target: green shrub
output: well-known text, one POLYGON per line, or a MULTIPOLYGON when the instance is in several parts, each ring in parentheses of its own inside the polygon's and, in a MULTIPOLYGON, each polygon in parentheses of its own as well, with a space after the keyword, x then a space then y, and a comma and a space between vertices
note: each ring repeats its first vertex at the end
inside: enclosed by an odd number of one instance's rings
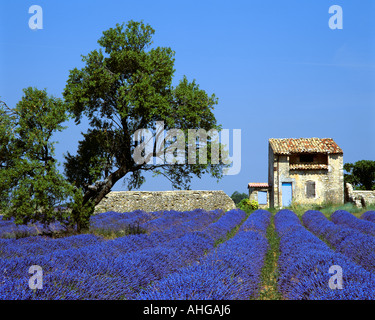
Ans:
POLYGON ((253 200, 250 201, 249 199, 244 199, 240 201, 238 205, 238 208, 244 211, 250 211, 257 210, 259 207, 259 205, 257 201, 253 200))
POLYGON ((67 206, 71 209, 70 218, 69 216, 70 221, 70 225, 75 224, 77 228, 77 232, 80 233, 81 231, 89 229, 90 222, 90 218, 93 214, 95 209, 95 204, 91 200, 84 204, 83 201, 83 193, 82 189, 75 189, 73 197, 73 201, 67 206))
POLYGON ((246 193, 241 193, 237 191, 235 191, 231 196, 231 198, 237 206, 241 200, 248 198, 248 194, 246 193))

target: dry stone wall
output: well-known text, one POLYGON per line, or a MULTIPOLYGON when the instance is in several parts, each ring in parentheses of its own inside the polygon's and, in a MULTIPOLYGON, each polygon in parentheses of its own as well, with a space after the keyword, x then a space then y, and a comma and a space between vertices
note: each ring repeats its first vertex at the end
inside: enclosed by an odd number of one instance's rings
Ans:
POLYGON ((111 191, 96 207, 94 212, 104 212, 108 211, 125 212, 129 212, 140 209, 149 212, 154 211, 167 210, 186 211, 200 208, 206 210, 222 209, 226 211, 237 208, 236 207, 233 201, 224 191, 220 190, 205 191, 199 190, 183 190, 179 191, 111 191))
POLYGON ((354 190, 352 185, 350 183, 346 183, 345 186, 345 199, 347 202, 351 202, 355 204, 358 207, 365 207, 369 205, 375 205, 375 190, 354 190))

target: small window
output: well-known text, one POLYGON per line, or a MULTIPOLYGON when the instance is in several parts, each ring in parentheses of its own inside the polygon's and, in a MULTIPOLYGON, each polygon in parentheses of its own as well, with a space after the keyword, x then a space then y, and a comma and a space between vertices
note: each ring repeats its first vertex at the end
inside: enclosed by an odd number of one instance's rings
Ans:
POLYGON ((315 198, 316 193, 315 192, 315 182, 313 181, 307 181, 306 184, 306 194, 307 198, 315 198))
POLYGON ((300 162, 302 163, 306 163, 306 162, 310 163, 314 161, 314 156, 310 154, 304 154, 300 155, 300 162))

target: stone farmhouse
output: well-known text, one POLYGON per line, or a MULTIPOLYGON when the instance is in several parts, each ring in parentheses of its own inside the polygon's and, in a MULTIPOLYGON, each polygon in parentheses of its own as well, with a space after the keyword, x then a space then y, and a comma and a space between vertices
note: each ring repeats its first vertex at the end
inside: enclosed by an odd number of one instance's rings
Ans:
POLYGON ((298 139, 291 138, 287 139, 269 139, 268 176, 268 183, 248 183, 249 195, 249 199, 258 201, 261 207, 276 207, 278 208, 290 206, 292 202, 298 204, 314 204, 333 203, 340 204, 344 203, 344 185, 343 162, 343 151, 332 138, 300 138, 298 139))

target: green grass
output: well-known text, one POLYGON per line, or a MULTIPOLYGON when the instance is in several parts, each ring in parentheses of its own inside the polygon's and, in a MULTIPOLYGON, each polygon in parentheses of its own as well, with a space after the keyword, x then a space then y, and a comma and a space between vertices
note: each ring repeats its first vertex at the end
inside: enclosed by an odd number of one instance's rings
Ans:
MULTIPOLYGON (((278 280, 279 274, 277 264, 280 253, 279 248, 279 242, 280 240, 276 232, 274 224, 274 215, 281 209, 273 208, 268 208, 267 210, 272 214, 270 226, 267 229, 267 239, 269 244, 269 248, 266 254, 264 264, 261 273, 261 282, 259 294, 255 299, 260 300, 283 300, 284 298, 278 289, 278 280)), ((375 210, 375 205, 368 206, 364 208, 359 208, 351 203, 347 203, 342 205, 329 204, 321 205, 298 205, 294 204, 290 207, 286 208, 292 210, 301 219, 302 215, 308 210, 319 210, 328 218, 337 210, 346 210, 359 218, 365 211, 375 210)), ((331 247, 326 241, 325 239, 320 237, 322 241, 326 242, 331 247)))
POLYGON ((216 247, 234 237, 235 235, 238 231, 242 224, 246 221, 250 214, 246 212, 246 216, 245 217, 238 225, 233 228, 228 232, 227 232, 226 236, 215 241, 214 246, 215 247, 216 247))
POLYGON ((266 254, 265 258, 264 265, 261 272, 261 284, 258 297, 255 299, 260 300, 282 300, 283 298, 282 294, 278 291, 278 284, 277 282, 279 274, 277 264, 280 252, 279 249, 279 242, 280 240, 276 232, 274 224, 274 213, 271 217, 271 221, 269 226, 267 229, 267 239, 269 244, 269 248, 266 254))

